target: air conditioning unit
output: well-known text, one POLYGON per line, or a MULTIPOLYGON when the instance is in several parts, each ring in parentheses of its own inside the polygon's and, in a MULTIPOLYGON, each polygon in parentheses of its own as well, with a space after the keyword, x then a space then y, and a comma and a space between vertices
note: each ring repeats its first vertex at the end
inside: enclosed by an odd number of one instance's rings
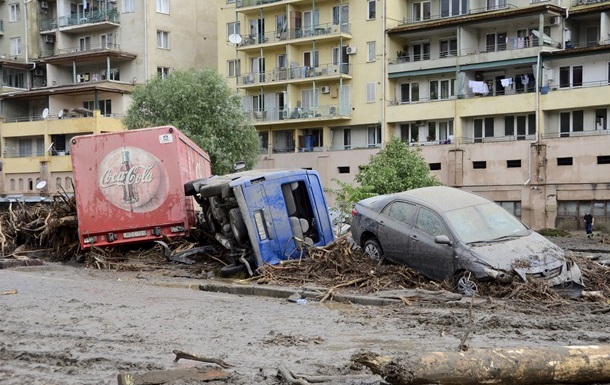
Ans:
POLYGON ((48 2, 46 1, 41 1, 40 4, 40 8, 43 9, 48 9, 49 5, 48 7, 48 2))
POLYGON ((322 86, 321 89, 321 93, 324 94, 329 94, 330 92, 330 87, 328 86, 322 86))
POLYGON ((352 47, 348 46, 346 49, 346 53, 349 55, 357 53, 356 52, 356 47, 352 47))
POLYGON ((44 35, 44 42, 47 43, 54 43, 55 41, 55 36, 53 35, 44 35))
POLYGON ((561 23, 561 17, 557 16, 550 18, 550 24, 553 25, 560 25, 561 23))
POLYGON ((44 69, 40 68, 36 68, 34 71, 34 76, 38 76, 40 77, 44 76, 44 69))

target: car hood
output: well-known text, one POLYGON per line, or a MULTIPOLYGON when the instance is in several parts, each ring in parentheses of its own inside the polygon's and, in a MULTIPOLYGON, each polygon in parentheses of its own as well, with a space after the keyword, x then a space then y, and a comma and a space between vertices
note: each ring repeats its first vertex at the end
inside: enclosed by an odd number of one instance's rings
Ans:
POLYGON ((504 241, 490 243, 470 245, 470 249, 474 257, 485 264, 495 269, 508 272, 515 271, 522 279, 526 280, 526 274, 540 274, 544 277, 553 270, 561 266, 566 262, 564 250, 536 232, 532 231, 528 236, 521 237, 517 237, 504 241))

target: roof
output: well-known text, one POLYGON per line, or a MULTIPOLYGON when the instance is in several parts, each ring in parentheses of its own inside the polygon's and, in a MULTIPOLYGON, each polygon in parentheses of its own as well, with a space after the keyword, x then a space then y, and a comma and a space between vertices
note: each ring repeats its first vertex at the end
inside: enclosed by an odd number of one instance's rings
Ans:
POLYGON ((433 186, 410 190, 395 194, 400 197, 411 198, 421 203, 425 203, 431 206, 434 206, 443 211, 449 211, 460 208, 465 207, 488 203, 490 202, 487 198, 456 188, 444 186, 433 186))

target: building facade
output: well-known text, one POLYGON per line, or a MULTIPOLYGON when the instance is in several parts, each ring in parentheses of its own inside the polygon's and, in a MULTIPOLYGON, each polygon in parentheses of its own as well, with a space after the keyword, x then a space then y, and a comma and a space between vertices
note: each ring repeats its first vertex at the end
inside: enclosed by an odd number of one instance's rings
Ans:
POLYGON ((360 165, 366 164, 390 137, 398 137, 420 151, 442 183, 474 191, 494 200, 535 229, 554 227, 572 230, 583 229, 583 212, 592 211, 599 230, 610 230, 610 138, 607 124, 610 90, 610 2, 585 0, 570 2, 483 0, 326 1, 322 0, 231 0, 221 5, 219 13, 219 68, 243 95, 244 104, 262 138, 260 167, 301 167, 318 169, 329 187, 335 179, 351 182, 360 165))
POLYGON ((70 149, 71 138, 77 135, 124 130, 121 120, 130 103, 130 95, 134 87, 155 76, 166 76, 174 69, 217 67, 216 4, 213 0, 196 1, 186 7, 176 0, 46 0, 0 0, 0 70, 2 74, 0 139, 2 148, 2 171, 0 181, 1 201, 27 200, 36 201, 58 192, 72 192, 70 149))

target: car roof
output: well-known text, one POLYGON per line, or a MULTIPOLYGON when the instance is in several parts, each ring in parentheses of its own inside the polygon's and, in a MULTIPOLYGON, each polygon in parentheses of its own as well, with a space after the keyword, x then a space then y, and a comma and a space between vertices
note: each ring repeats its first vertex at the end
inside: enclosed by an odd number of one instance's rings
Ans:
POLYGON ((404 198, 417 203, 433 206, 443 211, 449 211, 460 208, 465 207, 488 203, 491 201, 474 193, 451 187, 445 186, 433 186, 427 187, 419 188, 397 193, 383 195, 365 199, 361 203, 365 205, 376 206, 385 206, 388 202, 397 198, 404 198))

